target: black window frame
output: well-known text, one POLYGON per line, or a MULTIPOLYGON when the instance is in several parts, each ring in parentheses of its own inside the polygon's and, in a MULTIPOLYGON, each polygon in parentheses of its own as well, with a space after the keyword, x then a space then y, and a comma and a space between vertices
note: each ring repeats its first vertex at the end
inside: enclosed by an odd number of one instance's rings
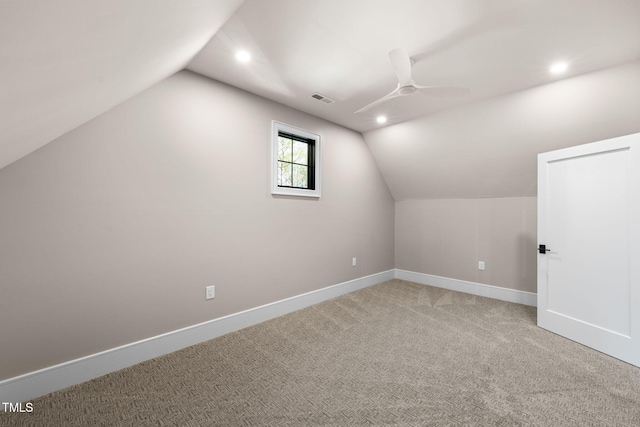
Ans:
MULTIPOLYGON (((291 133, 279 130, 278 133, 278 137, 280 137, 304 143, 307 145, 307 165, 279 159, 277 159, 277 163, 287 163, 292 165, 307 166, 307 187, 291 186, 276 184, 280 188, 290 188, 306 190, 316 190, 315 157, 315 149, 316 141, 311 138, 307 138, 291 133)), ((293 166, 292 169, 292 177, 291 181, 293 184, 293 166)))
MULTIPOLYGON (((306 130, 274 120, 272 122, 271 145, 271 194, 275 196, 285 196, 298 197, 317 198, 321 198, 322 170, 322 138, 320 134, 306 130), (279 161, 281 144, 280 143, 282 137, 288 138, 296 142, 301 142, 307 144, 307 187, 297 187, 285 185, 280 185, 282 176, 279 161)), ((295 162, 287 162, 295 166, 295 162)), ((291 184, 296 183, 292 179, 291 184)), ((296 182, 300 185, 300 181, 296 182)))

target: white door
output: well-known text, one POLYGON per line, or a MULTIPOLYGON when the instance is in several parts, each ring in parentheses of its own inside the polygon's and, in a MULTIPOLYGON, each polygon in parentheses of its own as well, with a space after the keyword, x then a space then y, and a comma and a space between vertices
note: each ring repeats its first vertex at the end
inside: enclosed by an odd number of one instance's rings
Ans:
POLYGON ((640 367, 640 133, 617 138, 541 154, 538 157, 538 245, 538 270, 538 326, 640 367))

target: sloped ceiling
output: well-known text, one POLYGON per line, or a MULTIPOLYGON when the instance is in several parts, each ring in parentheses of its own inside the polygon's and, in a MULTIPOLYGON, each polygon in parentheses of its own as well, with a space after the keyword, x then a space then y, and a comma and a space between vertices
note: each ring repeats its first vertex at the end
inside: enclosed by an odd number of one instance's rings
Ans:
POLYGON ((621 64, 640 58, 640 0, 333 0, 311 1, 289 0, 247 0, 187 67, 191 70, 362 132, 381 127, 374 119, 380 114, 389 117, 386 126, 440 111, 621 64), (441 99, 417 94, 392 100, 364 113, 354 114, 357 110, 392 91, 397 86, 397 79, 390 64, 388 52, 397 47, 404 47, 414 59, 413 76, 417 84, 462 86, 472 89, 471 96, 459 99, 441 99), (569 64, 568 72, 559 77, 548 73, 550 64, 562 60, 569 64), (233 58, 238 49, 247 49, 254 59, 249 64, 240 64, 233 58), (328 106, 310 97, 316 91, 336 101, 328 106))
POLYGON ((396 200, 460 198, 489 198, 537 196, 537 155, 544 152, 634 133, 640 132, 640 60, 618 66, 528 89, 367 132, 364 137, 393 195, 396 200))
MULTIPOLYGON (((185 67, 198 73, 364 133, 366 139, 396 199, 431 197, 480 197, 534 194, 530 170, 521 183, 521 155, 514 164, 491 156, 492 177, 478 165, 487 154, 500 152, 497 143, 484 150, 481 145, 454 148, 449 137, 462 120, 477 121, 485 112, 470 107, 498 97, 549 86, 640 59, 640 0, 151 0, 0 0, 0 169, 185 67), (353 112, 390 92, 398 84, 387 54, 396 47, 404 47, 415 61, 412 74, 418 84, 463 86, 473 89, 467 98, 445 99, 416 95, 396 98, 362 114, 353 112), (556 77, 547 71, 550 63, 561 60, 569 64, 567 73, 556 77), (243 65, 234 59, 238 49, 248 50, 253 60, 243 65), (310 97, 316 91, 336 101, 327 105, 310 97), (437 115, 446 110, 459 112, 445 117, 464 117, 451 123, 437 115), (374 121, 377 115, 386 115, 389 121, 382 126, 374 121)), ((611 89, 621 94, 630 88, 621 84, 611 89)), ((492 144, 491 131, 478 144, 492 144)), ((625 74, 626 81, 637 82, 633 71, 625 74)), ((626 105, 627 116, 634 113, 637 104, 626 105)), ((497 105, 493 111, 513 112, 497 105)), ((473 135, 453 139, 473 141, 473 135)), ((636 96, 636 86, 631 85, 630 96, 636 96)), ((537 148, 527 146, 529 157, 537 148)), ((580 87, 589 92, 592 82, 580 87)), ((597 90, 608 91, 606 84, 597 90)))
POLYGON ((18 159, 183 68, 237 9, 242 0, 2 0, 0 4, 0 168, 18 159))

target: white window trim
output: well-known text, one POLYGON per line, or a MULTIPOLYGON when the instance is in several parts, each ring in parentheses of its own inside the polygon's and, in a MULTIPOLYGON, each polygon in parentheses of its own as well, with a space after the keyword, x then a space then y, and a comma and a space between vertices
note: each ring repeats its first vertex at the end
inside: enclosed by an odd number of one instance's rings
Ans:
POLYGON ((319 198, 321 194, 321 135, 292 126, 274 120, 272 123, 272 147, 271 152, 272 156, 271 167, 271 194, 278 195, 310 197, 319 198), (278 187, 278 134, 280 131, 300 136, 306 138, 314 140, 315 147, 314 151, 315 171, 315 190, 283 187, 278 187))

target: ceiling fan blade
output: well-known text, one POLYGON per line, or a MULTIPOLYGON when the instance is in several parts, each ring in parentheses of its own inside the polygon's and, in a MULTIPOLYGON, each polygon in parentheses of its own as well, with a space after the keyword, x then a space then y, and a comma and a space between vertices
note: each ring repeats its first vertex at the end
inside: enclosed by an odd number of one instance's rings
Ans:
POLYGON ((400 89, 400 85, 396 88, 392 92, 377 100, 365 106, 354 112, 354 114, 360 113, 368 110, 384 102, 393 98, 401 96, 398 92, 399 88, 400 89))
POLYGON ((446 86, 421 86, 415 85, 415 86, 421 94, 442 98, 447 97, 463 97, 469 95, 472 89, 460 87, 446 86))
POLYGON ((398 48, 393 50, 389 54, 389 56, 392 66, 394 69, 399 82, 400 87, 410 85, 413 83, 411 71, 411 60, 407 52, 404 48, 398 48))

